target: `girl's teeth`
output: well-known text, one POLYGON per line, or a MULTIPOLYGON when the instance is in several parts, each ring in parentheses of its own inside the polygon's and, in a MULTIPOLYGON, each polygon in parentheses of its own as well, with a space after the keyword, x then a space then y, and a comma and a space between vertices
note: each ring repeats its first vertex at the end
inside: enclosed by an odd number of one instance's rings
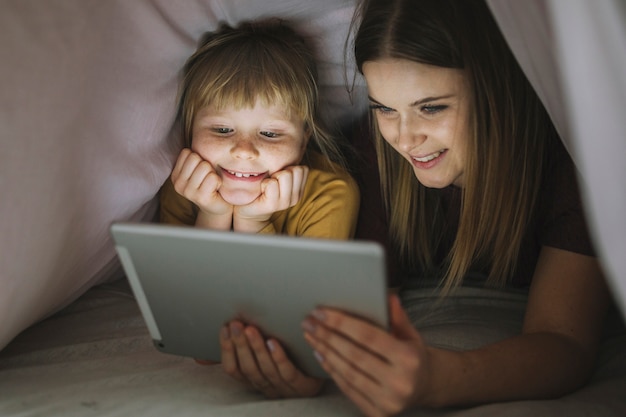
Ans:
POLYGON ((415 157, 414 159, 419 162, 427 162, 432 160, 438 157, 442 152, 441 150, 430 155, 420 158, 415 157))
POLYGON ((259 175, 257 174, 250 174, 238 172, 228 171, 230 174, 235 176, 239 178, 244 178, 255 177, 259 175))

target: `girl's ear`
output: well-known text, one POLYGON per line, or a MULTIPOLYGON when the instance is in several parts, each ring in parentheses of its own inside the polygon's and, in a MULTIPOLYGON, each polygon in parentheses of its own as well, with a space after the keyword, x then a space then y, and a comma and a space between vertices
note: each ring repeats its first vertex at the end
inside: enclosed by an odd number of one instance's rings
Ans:
POLYGON ((308 144, 308 143, 310 140, 313 133, 313 130, 309 123, 305 122, 304 129, 304 135, 305 139, 303 142, 305 148, 308 144))

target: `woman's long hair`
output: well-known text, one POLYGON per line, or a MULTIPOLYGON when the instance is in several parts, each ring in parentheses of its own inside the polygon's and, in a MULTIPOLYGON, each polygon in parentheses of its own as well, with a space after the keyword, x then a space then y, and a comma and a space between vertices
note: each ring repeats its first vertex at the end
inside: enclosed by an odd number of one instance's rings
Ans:
MULTIPOLYGON (((484 1, 478 0, 365 0, 360 4, 353 22, 355 60, 360 73, 365 62, 388 58, 398 58, 441 67, 461 69, 466 75, 471 94, 467 153, 464 170, 465 184, 463 189, 459 225, 454 242, 445 262, 443 288, 445 293, 458 286, 472 265, 477 263, 490 265, 488 283, 503 286, 515 270, 522 240, 532 220, 542 179, 548 145, 558 138, 546 111, 509 49, 484 1)), ((405 266, 427 273, 440 273, 432 262, 439 245, 443 220, 437 191, 425 187, 418 182, 411 167, 381 136, 373 116, 371 118, 375 134, 383 197, 388 215, 391 243, 395 246, 405 266)))

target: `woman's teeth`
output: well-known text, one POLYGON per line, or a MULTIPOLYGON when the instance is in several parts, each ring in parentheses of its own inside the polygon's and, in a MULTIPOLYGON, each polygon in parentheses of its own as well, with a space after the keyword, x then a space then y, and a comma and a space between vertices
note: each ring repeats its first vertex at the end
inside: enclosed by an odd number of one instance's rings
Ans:
POLYGON ((440 156, 443 151, 444 150, 442 150, 426 156, 418 158, 419 157, 414 157, 413 159, 419 162, 428 162, 440 156))

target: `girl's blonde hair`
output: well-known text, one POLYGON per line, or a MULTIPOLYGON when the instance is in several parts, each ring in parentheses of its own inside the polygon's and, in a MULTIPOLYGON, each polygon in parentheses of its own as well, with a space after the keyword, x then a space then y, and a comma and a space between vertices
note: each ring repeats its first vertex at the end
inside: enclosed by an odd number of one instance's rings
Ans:
POLYGON ((432 260, 438 250, 444 221, 438 190, 426 188, 418 182, 411 167, 381 136, 373 116, 371 117, 375 134, 384 203, 388 214, 391 240, 406 267, 427 274, 444 273, 443 289, 445 294, 460 285, 471 266, 490 265, 488 283, 501 286, 510 278, 516 269, 522 241, 533 219, 549 146, 559 139, 547 113, 509 49, 483 0, 445 0, 429 1, 407 0, 363 0, 356 14, 352 26, 357 28, 354 41, 354 51, 358 69, 362 72, 363 62, 387 58, 399 58, 436 66, 463 69, 469 82, 471 95, 467 154, 464 173, 466 179, 462 194, 461 209, 458 231, 441 272, 432 260))
POLYGON ((218 110, 230 105, 238 108, 253 107, 259 99, 263 105, 281 105, 293 112, 304 121, 305 132, 312 134, 308 146, 317 150, 331 160, 343 166, 343 158, 339 147, 323 125, 319 116, 319 101, 318 78, 315 59, 312 51, 301 37, 282 20, 272 19, 241 23, 236 29, 224 24, 217 31, 205 34, 197 51, 187 60, 183 70, 183 80, 181 86, 178 116, 185 146, 191 147, 194 118, 198 111, 207 105, 215 106, 218 110))

